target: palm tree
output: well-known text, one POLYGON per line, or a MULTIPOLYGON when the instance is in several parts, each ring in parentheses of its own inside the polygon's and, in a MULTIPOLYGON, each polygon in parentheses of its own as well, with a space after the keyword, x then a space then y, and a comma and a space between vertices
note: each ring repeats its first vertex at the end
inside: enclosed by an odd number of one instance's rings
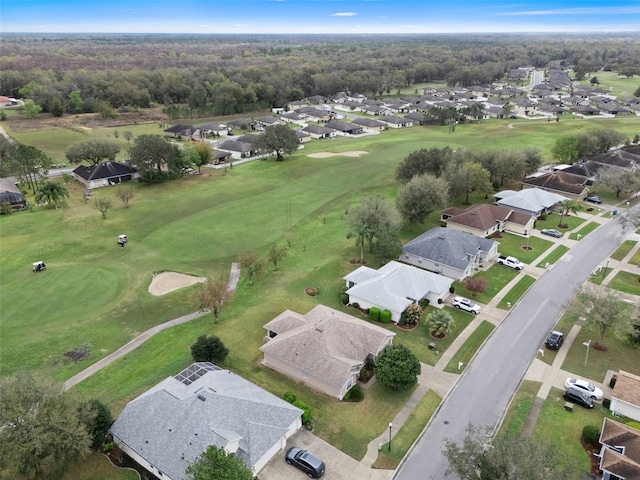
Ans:
POLYGON ((452 328, 455 327, 455 322, 452 316, 448 312, 440 310, 435 310, 428 315, 426 319, 427 321, 427 326, 430 332, 435 336, 444 336, 451 331, 452 328))
POLYGON ((35 197, 36 203, 45 203, 53 204, 57 210, 58 204, 63 197, 69 197, 69 192, 63 185, 57 182, 47 181, 40 185, 38 192, 35 197))
POLYGON ((561 210, 561 215, 558 227, 564 227, 563 222, 564 217, 570 214, 575 214, 581 210, 582 208, 580 204, 574 200, 569 199, 559 202, 558 204, 561 210))

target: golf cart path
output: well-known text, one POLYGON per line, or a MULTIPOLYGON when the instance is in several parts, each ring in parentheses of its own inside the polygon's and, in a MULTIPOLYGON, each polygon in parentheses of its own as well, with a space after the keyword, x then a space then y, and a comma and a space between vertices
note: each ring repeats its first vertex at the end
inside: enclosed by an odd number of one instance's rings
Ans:
MULTIPOLYGON (((71 388, 128 353, 134 350, 143 343, 156 334, 171 327, 179 325, 201 317, 209 313, 209 309, 191 313, 152 327, 135 338, 120 348, 85 369, 64 382, 63 387, 65 391, 71 388)), ((234 291, 239 280, 240 272, 240 266, 236 263, 232 263, 228 285, 228 291, 234 291)))

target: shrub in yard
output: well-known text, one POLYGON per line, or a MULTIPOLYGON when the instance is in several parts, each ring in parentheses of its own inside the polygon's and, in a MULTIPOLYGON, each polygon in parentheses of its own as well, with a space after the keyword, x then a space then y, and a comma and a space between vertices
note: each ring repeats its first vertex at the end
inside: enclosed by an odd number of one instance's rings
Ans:
POLYGON ((610 399, 606 398, 604 399, 603 400, 603 406, 604 408, 609 409, 611 401, 610 399))
POLYGON ((303 424, 309 422, 311 419, 311 407, 307 404, 304 402, 300 400, 296 400, 293 404, 295 406, 303 410, 302 418, 302 422, 303 424))
POLYGON ((364 397, 362 390, 359 385, 354 385, 345 395, 342 399, 346 401, 357 402, 362 401, 364 397))
POLYGON ((369 317, 374 321, 376 321, 380 319, 380 313, 381 313, 379 308, 374 306, 375 307, 371 307, 369 311, 369 317))
POLYGON ((290 392, 286 392, 283 397, 286 402, 293 404, 297 401, 297 397, 294 393, 290 392))
POLYGON ((392 312, 386 309, 381 311, 380 314, 380 321, 383 323, 390 323, 392 318, 392 312))
POLYGON ((360 309, 360 307, 359 303, 355 302, 351 304, 352 307, 356 309, 360 309))
POLYGON ((339 294, 341 295, 346 294, 346 293, 348 289, 346 286, 342 286, 339 290, 339 294))
POLYGON ((401 314, 401 319, 404 318, 405 323, 409 325, 414 325, 418 323, 418 321, 422 319, 424 312, 421 306, 417 304, 413 303, 408 306, 401 314))
POLYGON ((421 365, 418 359, 408 348, 401 344, 392 344, 384 347, 384 348, 375 360, 375 375, 379 382, 385 387, 392 390, 410 390, 417 382, 417 378, 421 371, 421 365))
POLYGON ((453 285, 449 288, 449 292, 451 293, 455 293, 455 287, 453 285))
POLYGON ((585 442, 593 445, 597 445, 599 441, 600 433, 600 428, 596 425, 587 425, 583 427, 582 438, 585 442))
POLYGON ((346 294, 341 294, 340 297, 340 302, 344 305, 346 305, 347 304, 349 300, 349 296, 346 294))

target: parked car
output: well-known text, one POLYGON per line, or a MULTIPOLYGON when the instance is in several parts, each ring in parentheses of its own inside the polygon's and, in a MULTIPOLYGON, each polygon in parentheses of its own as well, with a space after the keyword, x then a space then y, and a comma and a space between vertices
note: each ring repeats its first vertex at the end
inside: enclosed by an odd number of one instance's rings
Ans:
POLYGON ((603 391, 599 388, 588 382, 588 381, 576 378, 567 378, 565 382, 565 388, 573 388, 584 391, 586 393, 594 400, 601 400, 603 397, 603 391))
POLYGON ((559 231, 554 229, 542 229, 541 232, 541 234, 546 235, 557 238, 561 238, 563 234, 559 231))
POLYGON ((600 197, 596 195, 592 195, 585 198, 586 201, 589 202, 597 204, 601 204, 603 203, 601 198, 600 197))
POLYGON ((461 309, 473 314, 479 314, 481 310, 479 306, 470 300, 466 298, 457 296, 454 299, 452 303, 455 308, 461 309))
POLYGON ((547 348, 556 350, 559 349, 563 342, 564 338, 564 333, 554 330, 549 334, 545 343, 547 348))
POLYGON ((285 459, 288 464, 295 466, 306 473, 311 478, 321 478, 325 472, 325 463, 308 451, 294 446, 287 451, 285 459))
POLYGON ((507 266, 516 270, 522 270, 525 266, 525 264, 515 257, 509 256, 500 255, 497 260, 497 263, 503 265, 507 266))
POLYGON ((594 404, 594 400, 585 392, 581 390, 572 387, 565 390, 563 397, 566 400, 581 405, 586 408, 593 408, 594 404))

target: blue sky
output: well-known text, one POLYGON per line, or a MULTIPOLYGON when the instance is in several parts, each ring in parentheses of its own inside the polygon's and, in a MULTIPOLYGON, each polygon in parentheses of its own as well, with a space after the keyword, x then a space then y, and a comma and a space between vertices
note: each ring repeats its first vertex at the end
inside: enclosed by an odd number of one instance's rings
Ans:
POLYGON ((361 34, 479 32, 603 32, 640 31, 640 0, 546 0, 542 1, 466 0, 195 0, 0 0, 0 32, 47 32, 177 33, 300 33, 361 34))

